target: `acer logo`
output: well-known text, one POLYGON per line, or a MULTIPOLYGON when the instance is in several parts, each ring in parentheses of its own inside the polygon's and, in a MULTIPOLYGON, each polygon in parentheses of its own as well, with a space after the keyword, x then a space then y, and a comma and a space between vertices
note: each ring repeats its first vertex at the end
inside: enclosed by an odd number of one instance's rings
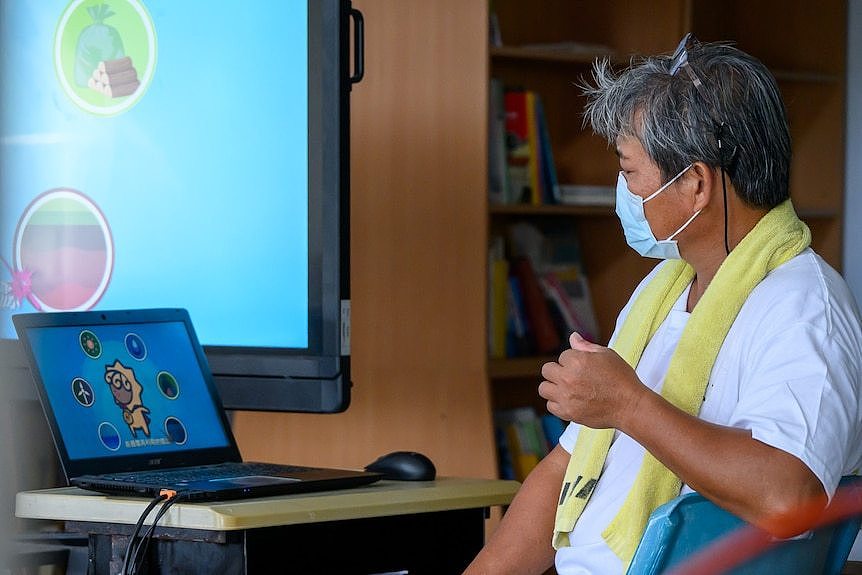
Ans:
POLYGON ((148 462, 148 464, 152 466, 161 464, 162 458, 153 458, 155 459, 150 459, 148 462))

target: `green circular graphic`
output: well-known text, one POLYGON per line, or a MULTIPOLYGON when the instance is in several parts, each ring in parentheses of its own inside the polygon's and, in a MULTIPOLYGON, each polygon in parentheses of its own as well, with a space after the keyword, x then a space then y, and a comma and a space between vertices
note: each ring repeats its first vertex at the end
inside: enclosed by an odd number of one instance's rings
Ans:
POLYGON ((179 384, 174 376, 170 373, 166 371, 160 371, 157 376, 157 384, 160 391, 168 400, 175 400, 179 395, 180 391, 179 384))
POLYGON ((101 354, 101 344, 97 336, 92 332, 88 330, 82 330, 79 335, 79 343, 83 352, 92 359, 97 359, 101 354))
POLYGON ((72 0, 60 18, 54 38, 54 66, 65 93, 76 105, 93 114, 107 116, 119 114, 130 108, 141 99, 152 79, 156 62, 156 36, 152 20, 140 0, 72 0))

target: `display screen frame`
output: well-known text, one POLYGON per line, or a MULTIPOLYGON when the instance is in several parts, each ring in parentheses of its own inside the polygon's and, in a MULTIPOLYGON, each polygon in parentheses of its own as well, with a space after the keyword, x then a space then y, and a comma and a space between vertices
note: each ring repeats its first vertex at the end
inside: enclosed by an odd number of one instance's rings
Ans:
MULTIPOLYGON (((233 346, 229 345, 203 346, 225 409, 319 413, 343 412, 351 403, 349 324, 350 298, 349 275, 350 266, 349 181, 349 98, 352 84, 357 80, 350 77, 350 16, 362 22, 348 0, 308 0, 308 135, 308 317, 308 346, 303 348, 233 346)), ((17 339, 0 339, 0 366, 10 376, 28 370, 26 358, 17 339)), ((236 314, 267 314, 267 309, 246 306, 236 314)), ((274 245, 272 261, 277 263, 280 246, 274 245)))

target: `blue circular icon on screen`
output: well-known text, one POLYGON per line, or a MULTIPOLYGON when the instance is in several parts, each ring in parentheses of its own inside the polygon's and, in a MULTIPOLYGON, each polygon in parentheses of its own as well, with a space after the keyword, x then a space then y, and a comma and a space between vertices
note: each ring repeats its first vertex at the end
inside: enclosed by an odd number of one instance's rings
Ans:
POLYGON ((187 433, 184 425, 179 419, 173 416, 169 416, 165 420, 164 426, 166 434, 172 442, 178 445, 181 445, 185 443, 187 439, 187 433))
POLYGON ((141 337, 134 333, 130 333, 125 336, 125 345, 128 352, 131 356, 133 358, 140 361, 146 358, 147 354, 147 349, 145 344, 141 337))
POLYGON ((98 430, 99 438, 103 445, 108 449, 112 451, 116 451, 120 448, 121 440, 119 432, 111 423, 104 422, 99 425, 98 430))
POLYGON ((73 395, 79 404, 85 407, 89 407, 93 405, 95 399, 93 390, 89 383, 82 378, 77 377, 72 380, 71 386, 73 395))

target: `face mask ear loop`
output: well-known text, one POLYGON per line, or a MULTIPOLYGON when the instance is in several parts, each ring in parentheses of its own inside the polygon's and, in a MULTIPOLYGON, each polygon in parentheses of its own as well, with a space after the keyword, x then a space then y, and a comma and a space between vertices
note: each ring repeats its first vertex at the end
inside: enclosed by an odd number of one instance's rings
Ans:
POLYGON ((647 197, 642 200, 644 204, 648 202, 665 190, 689 170, 694 164, 691 164, 679 173, 653 193, 647 197))
POLYGON ((668 237, 665 241, 670 241, 680 233, 700 214, 702 210, 699 210, 693 214, 680 228, 668 237))

